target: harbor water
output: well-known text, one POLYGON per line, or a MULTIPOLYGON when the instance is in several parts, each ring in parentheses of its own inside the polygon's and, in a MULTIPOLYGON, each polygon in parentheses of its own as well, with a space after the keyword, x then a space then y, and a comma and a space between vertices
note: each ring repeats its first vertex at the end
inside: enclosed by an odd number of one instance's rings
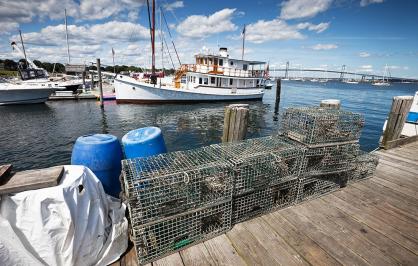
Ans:
MULTIPOLYGON (((130 130, 148 126, 156 126, 162 129, 168 151, 189 149, 220 142, 222 133, 224 110, 225 102, 215 103, 153 105, 117 104, 113 101, 105 102, 104 112, 95 101, 60 101, 34 105, 10 106, 0 106, 0 164, 13 163, 15 170, 22 170, 47 167, 60 164, 69 164, 73 145, 78 136, 95 133, 109 133, 120 138, 130 130)), ((320 101, 324 99, 341 99, 342 108, 352 111, 363 113, 366 119, 366 124, 361 137, 360 143, 363 150, 369 151, 378 147, 378 142, 382 132, 382 127, 390 108, 393 96, 404 95, 413 95, 418 89, 418 84, 393 84, 389 87, 376 87, 369 84, 349 84, 337 82, 318 83, 318 82, 283 81, 280 108, 295 106, 318 106, 320 101)), ((274 134, 277 130, 279 123, 274 111, 275 87, 271 90, 266 90, 263 101, 248 102, 250 106, 250 121, 247 137, 251 138, 274 134)))

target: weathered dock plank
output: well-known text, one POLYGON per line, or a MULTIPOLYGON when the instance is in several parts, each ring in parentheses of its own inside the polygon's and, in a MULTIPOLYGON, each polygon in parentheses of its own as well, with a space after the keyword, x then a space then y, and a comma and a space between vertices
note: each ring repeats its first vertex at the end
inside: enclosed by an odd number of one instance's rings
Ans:
MULTIPOLYGON (((381 161, 373 177, 350 185, 343 189, 310 201, 265 215, 237 225, 227 233, 153 263, 153 265, 300 265, 308 264, 319 265, 418 265, 418 142, 389 150, 377 151, 381 161)), ((126 264, 126 258, 119 266, 137 264, 126 264)))

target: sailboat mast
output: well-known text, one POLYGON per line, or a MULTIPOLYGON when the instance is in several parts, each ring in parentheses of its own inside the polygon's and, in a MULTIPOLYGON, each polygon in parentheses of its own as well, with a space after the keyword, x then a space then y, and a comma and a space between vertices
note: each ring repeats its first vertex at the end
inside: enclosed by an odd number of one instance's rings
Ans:
POLYGON ((244 23, 243 33, 242 31, 243 36, 242 43, 242 61, 244 58, 244 54, 245 42, 246 26, 244 23))
POLYGON ((65 15, 65 25, 66 39, 67 49, 68 63, 70 63, 70 53, 69 48, 68 35, 67 20, 67 16, 66 9, 64 9, 65 15))
POLYGON ((23 50, 25 59, 25 64, 29 63, 27 61, 27 57, 25 49, 22 35, 21 30, 19 30, 20 37, 23 50))
POLYGON ((155 76, 155 0, 153 0, 152 3, 152 41, 152 75, 155 76))

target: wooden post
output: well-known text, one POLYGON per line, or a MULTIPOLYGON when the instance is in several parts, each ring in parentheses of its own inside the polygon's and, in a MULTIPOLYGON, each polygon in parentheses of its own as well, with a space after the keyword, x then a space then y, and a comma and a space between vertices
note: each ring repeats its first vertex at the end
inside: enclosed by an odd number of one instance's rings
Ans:
POLYGON ((281 96, 281 79, 277 79, 276 89, 276 93, 275 104, 274 113, 278 113, 279 107, 281 96))
POLYGON ((233 104, 226 107, 225 109, 224 126, 223 131, 222 142, 230 142, 237 141, 245 139, 247 131, 248 122, 249 116, 249 104, 233 104))
POLYGON ((101 69, 100 60, 101 59, 97 58, 97 68, 99 79, 99 83, 100 99, 100 107, 102 108, 104 107, 103 100, 103 93, 102 82, 101 69))
POLYGON ((389 149, 388 142, 399 139, 402 130, 413 101, 413 96, 397 96, 393 98, 391 110, 389 114, 385 130, 383 134, 383 138, 381 144, 385 149, 389 149))
POLYGON ((83 89, 85 91, 86 88, 85 83, 86 73, 84 70, 82 73, 83 89))
POLYGON ((94 88, 94 76, 93 71, 88 72, 90 73, 91 79, 91 85, 90 90, 93 90, 94 88))
POLYGON ((339 110, 341 106, 341 104, 340 100, 334 99, 329 99, 325 100, 322 100, 320 103, 320 107, 324 107, 332 109, 336 109, 339 110))

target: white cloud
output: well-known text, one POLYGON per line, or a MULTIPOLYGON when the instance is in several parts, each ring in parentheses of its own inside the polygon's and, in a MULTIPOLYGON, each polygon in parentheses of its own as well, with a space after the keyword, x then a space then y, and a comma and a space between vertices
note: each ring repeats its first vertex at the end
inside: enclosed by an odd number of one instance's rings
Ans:
POLYGON ((334 44, 317 44, 311 47, 314 50, 329 50, 338 48, 338 45, 334 44))
POLYGON ((237 29, 237 27, 231 20, 234 13, 236 9, 225 8, 208 16, 200 15, 193 15, 188 17, 177 26, 177 32, 184 36, 188 37, 199 38, 204 38, 214 34, 222 32, 233 31, 237 29))
POLYGON ((21 23, 29 23, 35 21, 42 21, 47 19, 64 21, 64 9, 67 9, 67 17, 72 17, 78 20, 92 20, 108 18, 123 13, 121 12, 127 13, 130 18, 135 18, 134 12, 138 13, 140 7, 144 5, 144 0, 84 0, 80 1, 70 0, 33 0, 29 1, 25 0, 13 0, 3 4, 5 1, 0 2, 0 34, 9 33, 16 30, 21 23))
MULTIPOLYGON (((88 25, 84 26, 70 25, 68 27, 69 39, 71 43, 77 44, 81 43, 88 44, 94 44, 109 43, 123 41, 134 41, 142 39, 147 39, 149 36, 149 30, 141 25, 128 22, 111 21, 101 24, 88 25)), ((24 42, 32 45, 49 46, 61 46, 65 40, 65 25, 63 24, 53 26, 48 26, 37 32, 23 33, 24 42)), ((11 36, 11 41, 15 41, 19 39, 18 35, 11 36)))
POLYGON ((289 0, 282 3, 282 7, 281 11, 280 18, 285 19, 310 18, 315 16, 319 13, 326 11, 330 6, 333 0, 289 0))
POLYGON ((163 4, 163 8, 166 10, 173 10, 175 9, 184 7, 184 5, 183 1, 174 1, 176 2, 168 3, 163 4))
POLYGON ((361 57, 365 58, 370 56, 370 53, 366 52, 360 52, 359 55, 359 57, 361 57))
MULTIPOLYGON (((307 23, 300 23, 296 25, 290 25, 285 21, 281 19, 277 18, 269 21, 261 20, 246 26, 246 40, 255 43, 262 43, 267 41, 276 40, 305 39, 305 36, 301 32, 301 30, 305 30, 314 31, 318 33, 322 32, 328 28, 330 23, 324 23, 314 24, 306 22, 307 23)), ((232 38, 235 39, 240 39, 239 35, 232 38)))
POLYGON ((383 0, 361 0, 360 2, 360 6, 362 7, 372 4, 378 3, 382 3, 385 1, 383 0))
POLYGON ((325 23, 314 24, 307 22, 303 23, 301 23, 297 24, 297 28, 300 29, 307 29, 311 31, 315 31, 318 33, 320 33, 324 31, 328 28, 330 24, 329 22, 325 23))

